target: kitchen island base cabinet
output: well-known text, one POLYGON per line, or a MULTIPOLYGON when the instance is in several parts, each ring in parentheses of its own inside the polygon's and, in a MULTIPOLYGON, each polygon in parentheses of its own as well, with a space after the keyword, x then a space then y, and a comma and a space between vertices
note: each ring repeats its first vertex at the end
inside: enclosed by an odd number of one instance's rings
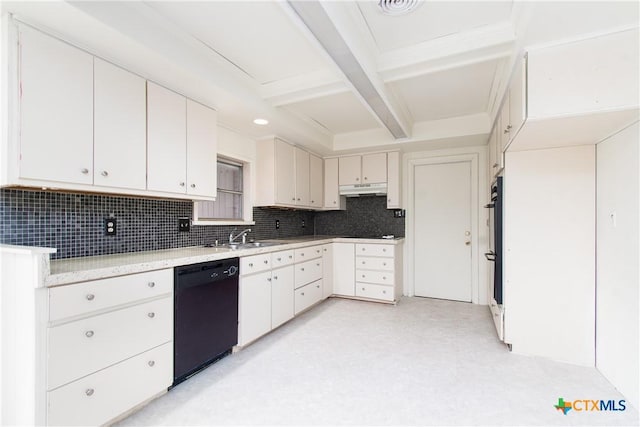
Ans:
POLYGON ((173 344, 170 342, 143 353, 54 390, 47 393, 48 407, 48 425, 102 425, 111 421, 130 409, 146 401, 152 396, 165 392, 172 382, 173 358, 173 344))

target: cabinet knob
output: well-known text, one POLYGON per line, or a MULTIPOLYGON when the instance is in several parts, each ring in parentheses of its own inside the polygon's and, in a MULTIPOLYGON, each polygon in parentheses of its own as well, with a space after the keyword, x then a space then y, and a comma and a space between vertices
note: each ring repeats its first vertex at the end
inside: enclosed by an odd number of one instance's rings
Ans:
POLYGON ((301 271, 304 271, 304 268, 301 268, 301 271))
POLYGON ((386 276, 383 276, 383 280, 386 280, 386 276))
POLYGON ((81 171, 82 174, 88 174, 89 172, 90 171, 86 168, 82 168, 81 171))
POLYGON ((315 251, 318 253, 320 253, 320 250, 318 249, 315 251))
POLYGON ((362 288, 363 292, 365 289, 363 286, 362 288))
POLYGON ((506 129, 509 130, 512 128, 512 125, 507 125, 506 129))
POLYGON ((320 265, 320 263, 315 264, 319 267, 320 265))
POLYGON ((365 278, 365 275, 363 273, 362 278, 365 278))
POLYGON ((362 264, 365 265, 365 261, 362 261, 362 264))
POLYGON ((364 180, 368 180, 368 178, 366 177, 364 177, 364 180))
POLYGON ((301 296, 304 296, 304 292, 301 292, 301 296))
POLYGON ((149 318, 153 318, 155 317, 155 313, 153 312, 149 312, 148 315, 149 318))
POLYGON ((94 294, 87 294, 86 297, 87 300, 90 301, 94 300, 95 296, 94 294))
POLYGON ((155 361, 151 360, 149 362, 148 360, 148 364, 151 368, 152 367, 155 365, 155 361))
POLYGON ((300 201, 300 198, 297 198, 297 201, 300 201))
POLYGON ((506 134, 510 132, 509 129, 505 129, 503 133, 506 134))
POLYGON ((90 388, 86 390, 85 393, 88 396, 92 396, 94 393, 94 389, 90 388))
POLYGON ((196 185, 194 184, 189 185, 192 187, 190 188, 196 188, 196 185))
POLYGON ((264 260, 264 264, 268 264, 268 260, 264 260))
POLYGON ((278 276, 274 276, 273 278, 274 280, 278 280, 278 276))
POLYGON ((316 285, 317 288, 320 288, 320 285, 316 285))
POLYGON ((337 203, 334 199, 333 204, 337 204, 337 203))
POLYGON ((297 200, 294 198, 296 197, 292 198, 292 202, 293 201, 297 200))
POLYGON ((386 294, 386 290, 383 290, 383 294, 386 294))
POLYGON ((292 259, 293 256, 291 255, 289 255, 289 259, 292 259))
POLYGON ((299 254, 302 256, 304 256, 304 253, 299 254))
POLYGON ((248 263, 249 267, 253 267, 253 263, 249 263, 249 265, 248 263))
POLYGON ((94 335, 94 331, 90 330, 88 331, 86 331, 85 334, 86 337, 90 338, 94 335))
POLYGON ((102 171, 101 174, 103 177, 107 177, 109 175, 107 171, 102 171))
POLYGON ((386 262, 383 262, 383 266, 386 266, 387 265, 386 262))
POLYGON ((155 282, 149 282, 148 285, 148 287, 152 288, 155 287, 155 282))
POLYGON ((359 181, 359 178, 357 177, 354 179, 357 181, 359 181))
POLYGON ((272 281, 272 278, 267 278, 267 281, 270 282, 272 281))
POLYGON ((315 201, 313 200, 311 200, 311 203, 315 203, 315 201))
POLYGON ((388 201, 390 204, 391 200, 389 197, 387 201, 388 201))
POLYGON ((279 263, 281 261, 281 257, 278 257, 277 260, 279 263))
POLYGON ((325 252, 327 252, 327 249, 325 248, 322 250, 325 252))
POLYGON ((362 247, 362 251, 365 251, 367 249, 363 248, 362 247))
POLYGON ((185 182, 180 182, 179 186, 180 185, 182 187, 186 186, 185 185, 185 182))

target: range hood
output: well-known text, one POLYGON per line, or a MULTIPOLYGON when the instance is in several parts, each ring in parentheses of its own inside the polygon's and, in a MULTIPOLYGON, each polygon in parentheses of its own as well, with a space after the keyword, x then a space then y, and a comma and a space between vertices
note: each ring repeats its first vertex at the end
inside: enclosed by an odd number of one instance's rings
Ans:
POLYGON ((365 184, 343 185, 339 186, 339 194, 344 196, 351 197, 357 197, 361 195, 387 195, 387 183, 377 183, 375 184, 365 184))

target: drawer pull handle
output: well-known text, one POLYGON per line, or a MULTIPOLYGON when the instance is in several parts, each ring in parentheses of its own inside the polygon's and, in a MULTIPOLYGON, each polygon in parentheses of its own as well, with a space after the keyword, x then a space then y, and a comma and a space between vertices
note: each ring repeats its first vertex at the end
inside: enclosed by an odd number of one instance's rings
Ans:
POLYGON ((149 282, 148 285, 148 287, 152 288, 155 287, 155 282, 149 282))
POLYGON ((317 288, 320 288, 320 285, 316 285, 317 288))
POLYGON ((301 296, 304 296, 304 292, 303 293, 302 291, 301 296))
POLYGON ((321 253, 320 252, 319 248, 318 250, 316 250, 317 253, 321 253))
POLYGON ((155 313, 153 312, 149 312, 148 315, 149 318, 153 318, 155 317, 155 313))
POLYGON ((363 286, 362 290, 364 291, 365 289, 363 286))
POLYGON ((386 294, 386 290, 383 290, 383 294, 386 294))
POLYGON ((325 252, 327 252, 327 249, 325 248, 322 250, 325 252))
POLYGON ((383 280, 386 280, 386 276, 383 276, 383 280))
POLYGON ((386 266, 387 265, 386 262, 383 262, 383 266, 386 266))
POLYGON ((90 301, 94 300, 95 296, 94 294, 87 294, 86 297, 87 300, 90 301))
POLYGON ((253 267, 253 263, 249 263, 249 267, 253 267))
POLYGON ((386 248, 383 248, 383 252, 386 252, 386 248))
POLYGON ((94 389, 90 388, 86 390, 85 393, 88 396, 92 396, 94 393, 94 389))
POLYGON ((277 260, 279 263, 281 261, 281 257, 278 257, 277 260))
POLYGON ((264 260, 264 264, 268 264, 268 260, 264 260))
POLYGON ((293 256, 291 255, 289 255, 289 259, 292 259, 293 256))
POLYGON ((363 266, 365 263, 365 261, 362 261, 363 266))
POLYGON ((319 267, 320 265, 320 263, 315 264, 319 267))
POLYGON ((149 362, 148 360, 148 364, 151 368, 152 367, 155 365, 155 361, 151 360, 149 362))
POLYGON ((85 336, 88 338, 90 338, 94 335, 94 331, 90 330, 85 332, 85 336))
POLYGON ((304 253, 301 253, 301 256, 304 256, 304 253))
POLYGON ((365 275, 363 273, 362 278, 365 278, 365 275))
POLYGON ((304 271, 304 268, 301 268, 301 271, 304 271))

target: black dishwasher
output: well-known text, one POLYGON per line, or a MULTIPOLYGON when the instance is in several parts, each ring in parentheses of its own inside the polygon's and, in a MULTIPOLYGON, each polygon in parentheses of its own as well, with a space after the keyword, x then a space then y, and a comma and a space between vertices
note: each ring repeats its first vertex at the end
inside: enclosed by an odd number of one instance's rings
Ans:
POLYGON ((237 344, 238 322, 238 278, 239 262, 238 258, 175 267, 174 274, 174 376, 173 387, 231 352, 232 347, 237 344))

